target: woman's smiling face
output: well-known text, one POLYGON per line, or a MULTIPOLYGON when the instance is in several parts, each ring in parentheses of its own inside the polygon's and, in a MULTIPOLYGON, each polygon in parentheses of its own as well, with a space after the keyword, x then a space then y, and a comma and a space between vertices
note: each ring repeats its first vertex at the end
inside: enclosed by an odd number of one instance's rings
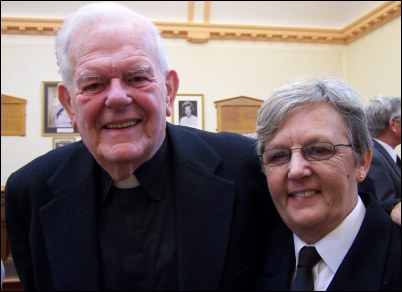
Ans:
MULTIPOLYGON (((334 156, 326 160, 316 161, 309 161, 304 158, 301 149, 292 150, 291 160, 284 165, 270 167, 264 166, 270 193, 278 211, 282 218, 291 230, 307 242, 314 242, 338 226, 353 209, 357 202, 357 180, 360 165, 356 165, 352 147, 336 147, 334 156)), ((345 133, 346 125, 341 115, 331 106, 327 104, 321 103, 319 104, 305 106, 291 114, 273 138, 265 143, 265 150, 277 147, 296 148, 317 142, 329 142, 333 144, 350 144, 345 133)))

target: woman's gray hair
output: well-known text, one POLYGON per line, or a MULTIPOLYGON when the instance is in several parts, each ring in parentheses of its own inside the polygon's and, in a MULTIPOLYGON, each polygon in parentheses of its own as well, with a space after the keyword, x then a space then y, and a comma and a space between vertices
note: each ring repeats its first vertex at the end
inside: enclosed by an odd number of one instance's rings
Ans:
POLYGON ((259 111, 257 121, 257 152, 260 156, 264 151, 264 146, 266 142, 272 140, 289 116, 294 112, 303 107, 319 103, 325 103, 330 105, 336 109, 343 118, 346 124, 345 132, 354 150, 356 163, 360 161, 361 155, 373 145, 367 127, 365 115, 358 95, 353 88, 339 77, 329 76, 321 78, 317 78, 298 80, 289 83, 274 91, 272 95, 266 99, 259 111))
POLYGON ((369 130, 372 136, 376 138, 385 132, 385 130, 389 128, 389 123, 390 119, 394 118, 400 120, 401 116, 401 98, 393 96, 376 96, 364 104, 364 109, 366 116, 369 130))
POLYGON ((74 38, 78 31, 92 26, 98 23, 108 22, 112 24, 114 23, 118 24, 121 19, 129 20, 141 27, 145 35, 151 36, 154 41, 153 49, 163 75, 168 68, 168 62, 166 53, 161 36, 156 26, 150 20, 120 4, 113 2, 103 2, 101 3, 95 3, 84 6, 66 18, 61 28, 56 35, 56 57, 60 73, 64 82, 68 88, 71 88, 74 68, 76 61, 74 46, 74 38))

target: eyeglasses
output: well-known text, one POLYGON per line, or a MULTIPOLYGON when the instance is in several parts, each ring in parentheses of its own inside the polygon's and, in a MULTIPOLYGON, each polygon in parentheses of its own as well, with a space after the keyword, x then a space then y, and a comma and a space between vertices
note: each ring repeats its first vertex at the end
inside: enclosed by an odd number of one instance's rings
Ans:
POLYGON ((291 158, 293 150, 301 149, 304 158, 309 161, 317 161, 329 159, 335 155, 335 148, 340 146, 351 147, 353 146, 350 144, 337 144, 335 145, 329 142, 317 142, 306 145, 302 147, 291 148, 281 147, 273 148, 265 151, 259 156, 261 160, 264 165, 270 167, 283 165, 289 162, 291 158))

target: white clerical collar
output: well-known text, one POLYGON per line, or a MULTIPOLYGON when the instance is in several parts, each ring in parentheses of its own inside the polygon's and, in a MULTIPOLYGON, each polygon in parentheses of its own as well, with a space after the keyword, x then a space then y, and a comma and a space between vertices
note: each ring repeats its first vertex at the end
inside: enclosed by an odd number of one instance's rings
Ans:
POLYGON ((140 185, 140 183, 133 173, 132 175, 122 180, 117 181, 113 181, 114 186, 121 189, 127 189, 136 187, 140 185))

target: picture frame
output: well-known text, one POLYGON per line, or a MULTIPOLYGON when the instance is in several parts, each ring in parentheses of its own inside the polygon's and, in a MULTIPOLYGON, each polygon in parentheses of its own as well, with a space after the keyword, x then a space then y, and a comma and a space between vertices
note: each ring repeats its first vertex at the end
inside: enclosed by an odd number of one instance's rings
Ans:
POLYGON ((193 127, 199 129, 204 129, 204 94, 177 94, 176 99, 173 106, 172 116, 172 120, 173 124, 186 126, 193 127))
POLYGON ((60 138, 53 138, 53 149, 55 149, 63 146, 74 142, 76 141, 74 137, 64 137, 60 138))
POLYGON ((43 97, 43 127, 42 136, 61 136, 78 135, 78 130, 73 128, 71 124, 71 120, 61 104, 58 99, 57 85, 60 81, 42 81, 43 97))

